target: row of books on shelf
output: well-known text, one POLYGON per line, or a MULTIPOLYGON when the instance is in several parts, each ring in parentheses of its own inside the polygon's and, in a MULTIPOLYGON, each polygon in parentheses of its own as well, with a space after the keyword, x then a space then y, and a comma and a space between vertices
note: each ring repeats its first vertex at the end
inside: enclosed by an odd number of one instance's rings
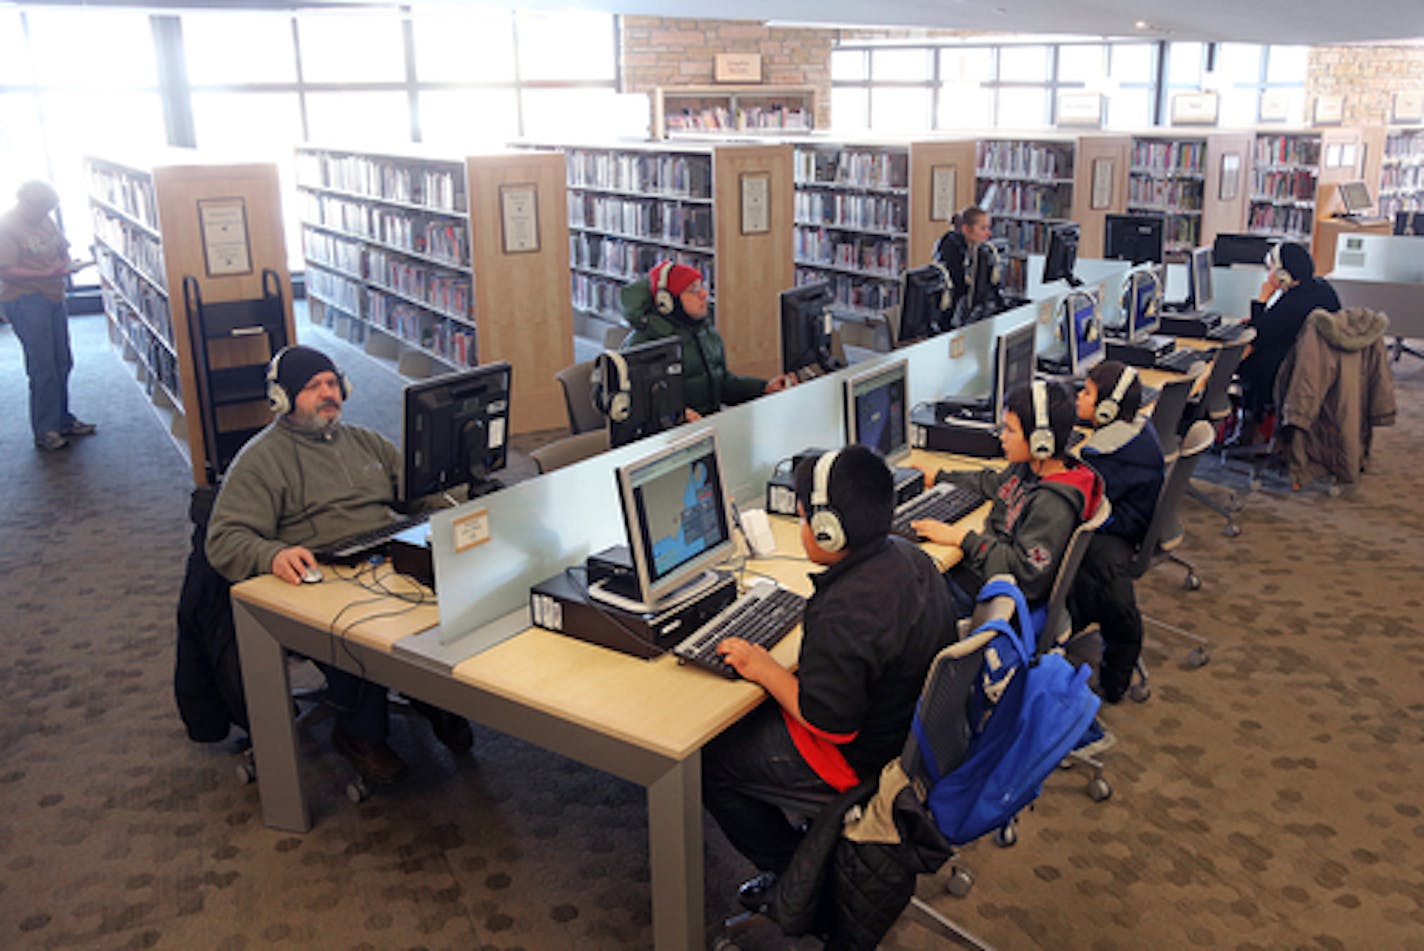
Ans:
POLYGON ((468 267, 470 258, 468 229, 464 222, 388 208, 374 207, 350 200, 307 192, 303 194, 303 218, 309 222, 379 241, 385 244, 437 259, 454 267, 468 267))
POLYGON ((368 252, 366 274, 370 280, 415 298, 448 315, 467 319, 473 305, 472 282, 469 275, 452 273, 439 269, 433 269, 399 256, 373 249, 368 252))
POLYGON ((167 298, 160 293, 147 281, 142 279, 129 265, 101 246, 96 248, 95 261, 98 269, 103 278, 126 298, 130 306, 137 308, 153 329, 160 334, 170 347, 174 346, 171 314, 167 298))
POLYGON ((852 311, 881 313, 899 308, 901 299, 901 283, 859 279, 849 276, 797 267, 795 280, 798 286, 820 282, 829 284, 833 298, 831 308, 852 311))
POLYGON ((1314 135, 1301 136, 1281 135, 1261 135, 1256 138, 1254 146, 1254 160, 1256 165, 1288 164, 1318 165, 1320 160, 1321 138, 1314 135))
POLYGON ((356 276, 365 276, 364 259, 364 246, 358 242, 308 228, 303 230, 303 248, 305 257, 318 264, 335 268, 356 276))
POLYGON ((714 258, 710 255, 681 251, 671 252, 655 245, 584 232, 571 232, 569 238, 570 263, 575 267, 586 268, 621 276, 622 281, 630 282, 647 277, 654 265, 663 260, 670 260, 693 267, 702 273, 705 285, 710 294, 715 294, 715 277, 714 258))
POLYGON ((571 289, 572 305, 576 310, 603 315, 613 318, 622 314, 621 291, 624 285, 620 281, 604 279, 578 272, 571 272, 571 289))
POLYGON ((1023 182, 1001 182, 990 182, 986 187, 980 190, 979 205, 992 215, 1011 215, 1046 218, 1068 218, 1071 213, 1071 186, 1065 184, 1055 185, 1046 185, 1023 182))
POLYGON ((1154 174, 1186 173, 1191 174, 1201 174, 1205 163, 1206 143, 1200 140, 1182 141, 1137 140, 1133 143, 1131 165, 1134 172, 1142 171, 1154 174))
POLYGON ((598 229, 655 241, 665 241, 710 248, 713 242, 713 210, 712 206, 686 205, 671 201, 624 198, 593 194, 569 195, 569 222, 571 226, 598 229))
POLYGON ((166 276, 161 243, 151 235, 133 228, 99 206, 91 206, 93 232, 96 238, 125 258, 147 279, 166 291, 166 276))
POLYGON ((1313 172, 1306 170, 1284 170, 1270 171, 1256 170, 1254 174, 1253 190, 1252 195, 1256 197, 1287 201, 1313 201, 1315 197, 1316 181, 1317 176, 1313 172))
POLYGON ((1047 245, 1048 230, 1051 226, 1050 222, 1028 221, 1001 218, 992 220, 993 236, 1003 238, 1008 242, 1010 250, 1031 253, 1044 253, 1047 245))
POLYGON ((1161 179, 1138 177, 1130 177, 1128 181, 1128 204, 1141 205, 1180 210, 1201 210, 1203 206, 1203 184, 1199 181, 1174 179, 1161 179))
POLYGON ((794 256, 800 263, 811 262, 837 267, 851 268, 879 273, 883 277, 898 279, 905 269, 906 255, 905 242, 901 240, 868 237, 846 238, 845 233, 814 228, 796 227, 794 238, 794 256))
POLYGON ((908 188, 909 155, 904 151, 855 151, 848 149, 796 149, 794 156, 794 168, 795 180, 798 185, 817 184, 829 184, 873 188, 908 188))
POLYGON ((1388 136, 1385 143, 1384 155, 1385 161, 1407 161, 1424 159, 1424 130, 1413 130, 1415 131, 1395 133, 1388 136))
POLYGON ((776 103, 765 106, 746 106, 734 110, 720 106, 711 106, 699 109, 686 109, 666 114, 666 127, 671 132, 732 131, 767 130, 808 131, 813 127, 811 117, 805 109, 776 103))
POLYGON ((671 194, 695 198, 710 199, 712 192, 711 155, 686 155, 594 150, 571 150, 566 153, 569 186, 671 194))
POLYGON ((798 191, 794 195, 794 217, 797 222, 833 227, 894 232, 906 231, 908 227, 908 204, 902 197, 798 191))
POLYGON ((1025 141, 989 140, 979 142, 977 148, 977 167, 979 177, 1004 176, 1038 178, 1071 178, 1073 174, 1073 162, 1074 148, 1071 144, 1045 143, 1025 141))
POLYGON ((1424 197, 1417 193, 1411 196, 1390 195, 1382 196, 1379 201, 1379 210, 1381 215, 1388 218, 1394 217, 1398 212, 1405 211, 1413 212, 1418 211, 1424 211, 1424 197))
POLYGON ((151 179, 144 177, 140 178, 119 169, 91 162, 88 167, 89 193, 110 204, 154 230, 158 229, 158 220, 155 195, 151 179))
POLYGON ((431 314, 371 289, 368 293, 367 320, 373 325, 438 356, 443 360, 458 367, 477 365, 477 348, 476 333, 473 326, 431 314))
POLYGON ((1201 230, 1201 219, 1197 217, 1176 217, 1167 217, 1164 230, 1164 241, 1169 250, 1186 250, 1194 248, 1200 244, 1201 230))
POLYGON ((1307 235, 1311 232, 1313 220, 1313 210, 1260 203, 1252 203, 1248 218, 1248 226, 1251 231, 1261 233, 1297 235, 1307 235))
POLYGON ((1382 169, 1381 184, 1381 189, 1396 189, 1413 190, 1424 189, 1424 165, 1404 165, 1402 166, 1386 166, 1382 169))
POLYGON ((172 398, 179 400, 180 404, 177 408, 181 411, 181 399, 180 378, 176 356, 172 350, 162 342, 129 306, 111 294, 106 294, 103 299, 106 312, 126 338, 137 359, 144 365, 144 390, 152 397, 158 385, 165 387, 172 398))
POLYGON ((359 193, 406 203, 424 205, 449 212, 462 213, 467 210, 463 169, 453 163, 449 169, 421 162, 321 151, 300 151, 297 156, 298 182, 359 193))
POLYGON ((361 303, 363 288, 361 284, 333 273, 319 269, 312 269, 306 273, 306 286, 311 293, 357 317, 362 316, 361 303))

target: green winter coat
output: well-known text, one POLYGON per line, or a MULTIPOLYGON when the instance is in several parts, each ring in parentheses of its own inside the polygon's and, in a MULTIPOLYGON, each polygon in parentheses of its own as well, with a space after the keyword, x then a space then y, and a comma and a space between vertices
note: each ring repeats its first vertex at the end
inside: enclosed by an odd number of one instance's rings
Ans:
POLYGON ((735 406, 764 394, 767 381, 760 378, 733 374, 727 370, 723 340, 710 319, 703 319, 690 326, 672 317, 658 313, 653 303, 648 281, 644 279, 625 286, 621 292, 622 309, 633 330, 622 343, 620 350, 673 336, 681 339, 683 362, 683 381, 686 406, 705 416, 718 411, 723 404, 735 406))

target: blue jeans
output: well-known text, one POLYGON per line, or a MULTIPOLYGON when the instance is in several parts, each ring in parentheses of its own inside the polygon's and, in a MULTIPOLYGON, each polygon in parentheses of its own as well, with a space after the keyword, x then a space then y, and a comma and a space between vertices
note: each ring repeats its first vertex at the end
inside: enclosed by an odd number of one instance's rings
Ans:
POLYGON ((75 421, 68 404, 68 379, 73 363, 64 301, 55 301, 35 292, 3 303, 4 311, 22 345, 29 384, 31 426, 34 437, 38 439, 48 432, 60 432, 75 421))

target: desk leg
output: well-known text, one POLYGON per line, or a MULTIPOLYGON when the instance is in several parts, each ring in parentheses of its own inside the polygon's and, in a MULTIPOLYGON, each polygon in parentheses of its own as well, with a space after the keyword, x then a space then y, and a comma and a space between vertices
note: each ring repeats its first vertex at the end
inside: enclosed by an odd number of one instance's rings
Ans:
POLYGON ((293 711, 284 650, 246 605, 234 599, 233 608, 258 785, 265 824, 274 828, 303 832, 311 828, 309 813, 301 788, 298 768, 293 711))
POLYGON ((648 787, 650 865, 655 949, 659 951, 691 951, 705 946, 703 897, 704 871, 700 752, 695 752, 648 787))

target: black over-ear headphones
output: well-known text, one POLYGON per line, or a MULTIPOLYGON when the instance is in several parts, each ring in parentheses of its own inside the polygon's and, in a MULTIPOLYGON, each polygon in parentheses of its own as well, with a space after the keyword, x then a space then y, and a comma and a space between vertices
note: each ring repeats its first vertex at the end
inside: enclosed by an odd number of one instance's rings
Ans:
POLYGON ((1116 419, 1120 410, 1122 400, 1133 382, 1137 377, 1136 369, 1129 365, 1123 368, 1113 389, 1109 395, 1100 398, 1095 407, 1094 414, 1094 420, 1099 425, 1106 425, 1116 419))
POLYGON ((623 422, 629 417, 632 406, 630 377, 626 360, 619 351, 609 350, 600 354, 596 361, 593 374, 591 395, 596 408, 614 422, 623 422))
MULTIPOLYGON (((271 360, 266 371, 265 384, 266 397, 270 408, 277 416, 284 416, 290 413, 294 406, 295 396, 288 393, 279 381, 280 362, 293 346, 287 346, 278 351, 271 360)), ((349 399, 353 389, 353 385, 345 374, 338 370, 335 371, 343 401, 349 399)))
POLYGON ((1031 390, 1034 419, 1034 428, 1030 433, 1028 439, 1031 456, 1035 459, 1043 460, 1053 456, 1056 448, 1056 441, 1050 424, 1048 384, 1041 380, 1035 380, 1031 385, 1031 390))
POLYGON ((821 454, 814 466, 812 493, 810 499, 812 510, 808 521, 817 544, 822 550, 832 553, 840 551, 845 547, 847 539, 839 514, 831 505, 829 484, 832 470, 839 451, 832 451, 821 454))
POLYGON ((673 313, 676 301, 668 286, 669 274, 675 263, 669 260, 655 265, 652 274, 651 286, 654 305, 659 314, 666 316, 673 313))

